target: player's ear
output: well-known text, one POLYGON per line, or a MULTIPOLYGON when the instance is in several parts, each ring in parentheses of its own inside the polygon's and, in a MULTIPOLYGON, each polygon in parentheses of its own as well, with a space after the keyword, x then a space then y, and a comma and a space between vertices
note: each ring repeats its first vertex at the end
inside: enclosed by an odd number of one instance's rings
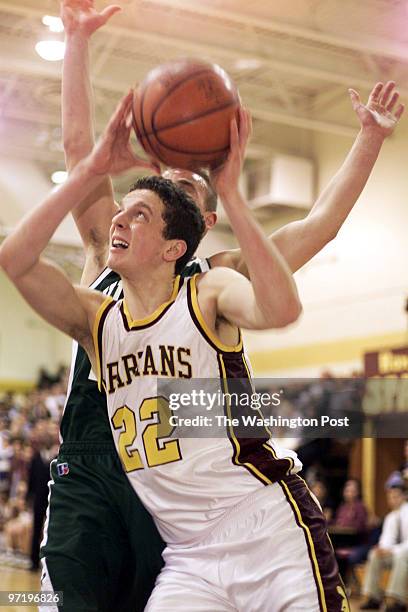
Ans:
POLYGON ((187 250, 187 243, 183 240, 169 240, 167 244, 166 248, 164 252, 163 257, 166 262, 173 262, 177 260, 185 254, 187 250))
POLYGON ((217 213, 214 211, 210 212, 206 212, 204 215, 206 230, 207 231, 213 228, 217 221, 217 213))

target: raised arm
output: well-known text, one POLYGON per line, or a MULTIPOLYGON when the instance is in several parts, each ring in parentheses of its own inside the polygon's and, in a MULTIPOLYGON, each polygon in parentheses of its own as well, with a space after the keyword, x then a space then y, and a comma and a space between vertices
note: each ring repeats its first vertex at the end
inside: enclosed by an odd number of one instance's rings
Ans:
POLYGON ((18 226, 6 239, 0 247, 0 266, 34 309, 50 323, 79 341, 90 351, 92 357, 91 328, 93 318, 103 296, 84 288, 75 288, 59 269, 41 259, 41 255, 60 223, 82 198, 87 197, 106 177, 107 173, 118 174, 134 166, 138 162, 129 145, 130 128, 128 120, 132 98, 132 91, 121 102, 101 138, 90 155, 79 163, 71 173, 68 180, 58 190, 54 190, 41 204, 27 215, 18 226))
MULTIPOLYGON (((361 128, 350 152, 339 170, 322 193, 309 213, 304 219, 290 223, 273 233, 270 238, 287 262, 293 273, 306 263, 335 237, 354 206, 368 180, 384 141, 393 131, 404 109, 403 105, 397 105, 399 94, 394 90, 395 82, 388 82, 385 86, 379 83, 372 90, 367 105, 361 103, 357 92, 350 90, 353 108, 359 119, 361 128)), ((231 267, 246 275, 248 274, 243 257, 240 250, 232 250, 214 255, 211 259, 211 264, 231 267)))
MULTIPOLYGON (((67 170, 71 172, 78 163, 91 152, 94 144, 94 105, 90 75, 89 40, 93 33, 105 24, 111 16, 121 9, 117 5, 109 6, 100 13, 95 10, 92 2, 85 0, 64 0, 61 4, 61 16, 64 24, 66 39, 66 48, 63 67, 62 90, 62 131, 67 170)), ((86 257, 82 282, 89 285, 98 275, 105 265, 107 254, 110 222, 116 210, 111 181, 108 177, 72 211, 73 216, 83 241, 86 257)))
POLYGON ((272 241, 267 238, 253 216, 239 190, 238 183, 247 136, 250 132, 250 119, 247 111, 240 111, 240 132, 234 119, 231 125, 231 150, 225 166, 212 176, 218 194, 221 199, 235 235, 241 247, 241 256, 245 263, 250 282, 241 275, 224 269, 220 272, 214 269, 207 279, 214 279, 217 293, 218 313, 231 322, 252 329, 262 329, 285 326, 299 318, 301 307, 296 287, 290 271, 285 261, 272 241), (221 279, 221 285, 217 284, 217 279, 221 279))
MULTIPOLYGON (((93 0, 64 0, 61 4, 61 15, 64 25, 66 37, 66 50, 64 60, 62 86, 62 118, 63 138, 67 169, 70 173, 78 163, 91 152, 94 144, 94 105, 90 74, 89 42, 94 32, 105 25, 110 18, 121 9, 118 5, 110 5, 100 12, 95 10, 93 0)), ((86 257, 82 280, 83 285, 88 285, 95 279, 105 266, 109 244, 109 230, 112 217, 117 211, 110 178, 106 177, 72 212, 84 245, 86 257)), ((137 166, 153 172, 157 170, 153 163, 140 159, 137 166)))

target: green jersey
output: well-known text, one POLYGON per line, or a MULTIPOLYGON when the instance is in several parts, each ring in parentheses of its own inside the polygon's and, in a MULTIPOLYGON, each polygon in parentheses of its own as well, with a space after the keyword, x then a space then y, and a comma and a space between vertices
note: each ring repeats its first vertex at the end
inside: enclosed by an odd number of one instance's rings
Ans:
MULTIPOLYGON (((108 417, 105 394, 100 393, 97 386, 96 378, 92 370, 90 362, 86 352, 77 342, 73 343, 71 368, 68 385, 67 398, 60 428, 62 442, 104 442, 112 440, 111 428, 108 417)), ((116 300, 123 298, 123 291, 120 276, 107 267, 99 276, 90 287, 107 295, 116 300)), ((209 263, 207 259, 201 260, 196 258, 190 261, 182 272, 182 276, 191 276, 197 273, 208 271, 209 263)))

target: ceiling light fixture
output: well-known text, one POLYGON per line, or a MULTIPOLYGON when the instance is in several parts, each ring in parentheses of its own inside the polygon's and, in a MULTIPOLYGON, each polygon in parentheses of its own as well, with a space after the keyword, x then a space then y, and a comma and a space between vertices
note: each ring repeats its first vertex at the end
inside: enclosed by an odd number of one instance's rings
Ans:
POLYGON ((42 23, 48 27, 50 31, 55 33, 59 33, 64 31, 64 27, 61 18, 49 15, 44 15, 42 19, 42 23))
POLYGON ((51 179, 54 184, 59 185, 65 182, 67 178, 68 174, 66 171, 56 171, 51 175, 51 179))
POLYGON ((39 56, 43 59, 49 61, 59 61, 63 59, 65 52, 65 43, 61 41, 53 40, 44 40, 39 42, 35 45, 35 49, 39 56))

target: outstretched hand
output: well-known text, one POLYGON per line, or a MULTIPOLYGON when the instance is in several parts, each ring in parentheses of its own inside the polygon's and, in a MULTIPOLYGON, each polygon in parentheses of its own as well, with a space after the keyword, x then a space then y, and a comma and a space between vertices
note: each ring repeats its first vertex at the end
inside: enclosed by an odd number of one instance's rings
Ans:
POLYGON ((238 184, 243 165, 247 143, 252 133, 252 124, 250 112, 246 108, 240 107, 238 113, 238 122, 236 116, 231 120, 230 129, 230 148, 227 159, 221 166, 216 168, 210 172, 210 177, 213 185, 216 192, 221 196, 229 191, 238 189, 238 184))
POLYGON ((105 24, 114 14, 122 10, 119 5, 110 5, 100 12, 95 9, 93 0, 62 0, 61 5, 61 18, 63 22, 66 34, 81 33, 88 37, 105 24))
POLYGON ((361 102, 358 92, 353 89, 349 89, 352 106, 358 117, 362 128, 365 129, 371 129, 385 138, 390 135, 393 131, 404 111, 404 104, 397 104, 399 98, 399 94, 395 87, 395 81, 388 81, 385 85, 382 83, 377 83, 372 90, 366 105, 361 102))
POLYGON ((133 89, 121 100, 100 138, 96 144, 87 161, 92 173, 100 175, 108 174, 113 175, 118 175, 132 168, 143 168, 153 173, 160 173, 160 168, 157 162, 146 160, 136 155, 132 149, 130 142, 130 136, 132 128, 131 117, 131 110, 133 98, 133 89))

